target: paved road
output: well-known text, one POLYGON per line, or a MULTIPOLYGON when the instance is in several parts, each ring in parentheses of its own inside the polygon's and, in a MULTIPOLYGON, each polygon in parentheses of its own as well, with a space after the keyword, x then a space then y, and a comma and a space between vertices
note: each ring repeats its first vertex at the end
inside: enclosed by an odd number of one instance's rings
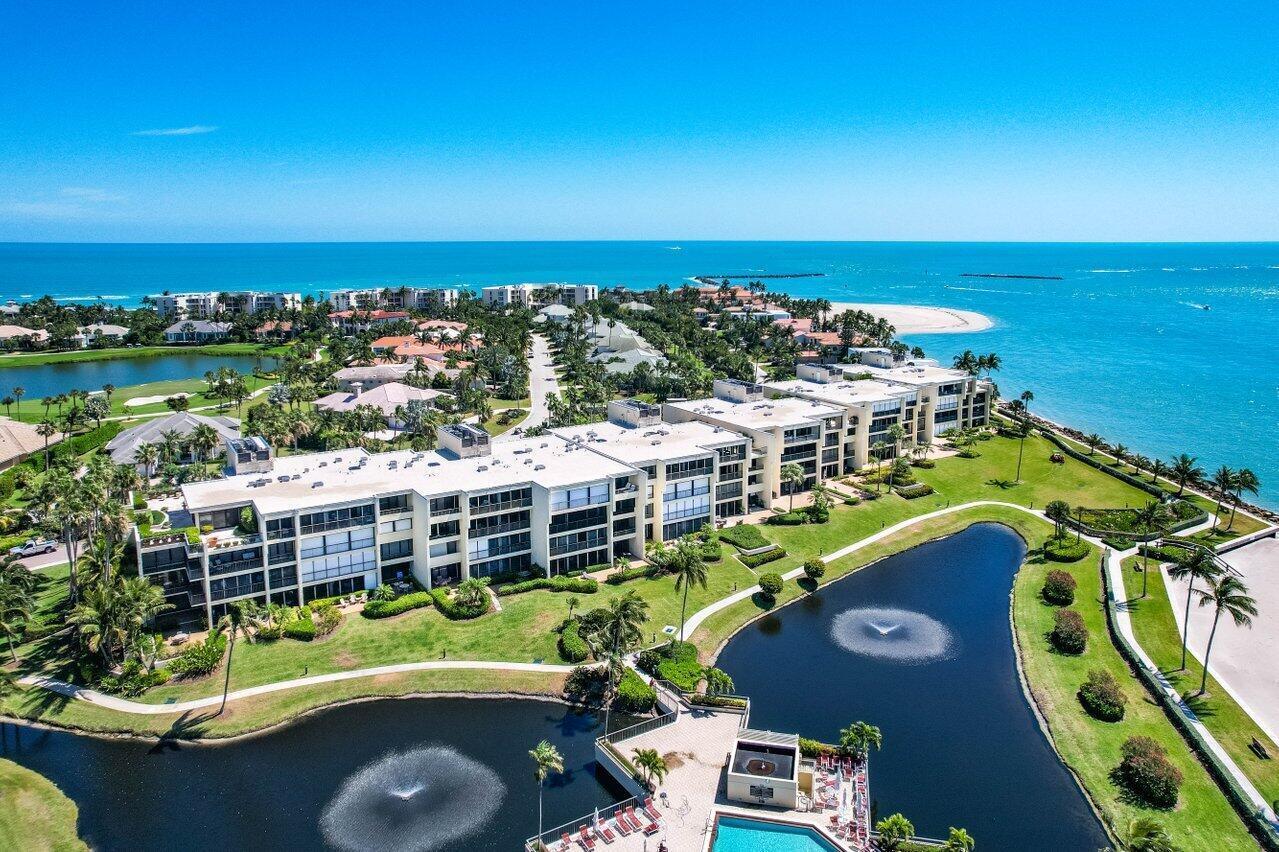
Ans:
MULTIPOLYGON (((20 559, 19 563, 31 570, 36 570, 59 564, 67 564, 65 545, 59 542, 57 547, 53 552, 46 554, 41 554, 20 559)), ((83 553, 87 543, 82 540, 77 553, 83 553)))
MULTIPOLYGON (((542 335, 533 335, 529 359, 530 373, 529 383, 530 403, 529 415, 519 424, 521 429, 527 429, 545 423, 549 416, 547 400, 550 395, 558 393, 559 388, 547 340, 542 335)), ((493 438, 494 443, 513 440, 519 437, 512 430, 493 438)))

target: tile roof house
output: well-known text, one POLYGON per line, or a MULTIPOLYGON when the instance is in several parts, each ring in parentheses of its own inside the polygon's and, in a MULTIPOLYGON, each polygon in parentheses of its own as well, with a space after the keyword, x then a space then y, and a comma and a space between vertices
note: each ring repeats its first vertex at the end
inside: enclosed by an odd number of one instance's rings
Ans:
POLYGON ((415 400, 423 401, 433 406, 438 398, 451 396, 438 390, 417 388, 398 382, 388 382, 365 392, 358 382, 352 384, 352 390, 330 394, 315 401, 316 409, 339 412, 353 412, 357 407, 372 406, 382 413, 389 427, 400 429, 403 425, 397 415, 397 409, 415 400))
MULTIPOLYGON (((4 469, 18 463, 35 453, 43 451, 46 440, 36 432, 36 426, 24 422, 4 419, 0 421, 0 469, 4 469)), ((61 433, 57 433, 50 438, 50 447, 62 438, 61 433)))

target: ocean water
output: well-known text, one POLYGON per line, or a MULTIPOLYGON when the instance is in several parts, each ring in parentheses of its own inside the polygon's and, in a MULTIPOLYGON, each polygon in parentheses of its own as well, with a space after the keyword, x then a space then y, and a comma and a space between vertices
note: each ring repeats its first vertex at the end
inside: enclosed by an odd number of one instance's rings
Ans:
POLYGON ((995 319, 995 327, 982 333, 907 337, 943 361, 964 348, 1000 354, 1005 366, 995 377, 1005 397, 1033 390, 1032 410, 1156 457, 1189 451, 1210 471, 1220 464, 1251 467, 1263 481, 1259 503, 1279 508, 1279 244, 1087 244, 695 242, 638 242, 109 245, 0 244, 0 300, 32 298, 47 293, 58 298, 134 304, 147 293, 193 289, 288 288, 317 294, 342 287, 423 284, 469 287, 524 281, 568 281, 639 287, 678 286, 692 275, 776 275, 821 272, 821 277, 767 281, 792 295, 840 300, 948 306, 978 311, 995 319), (962 277, 964 272, 1060 276, 1061 280, 962 277))

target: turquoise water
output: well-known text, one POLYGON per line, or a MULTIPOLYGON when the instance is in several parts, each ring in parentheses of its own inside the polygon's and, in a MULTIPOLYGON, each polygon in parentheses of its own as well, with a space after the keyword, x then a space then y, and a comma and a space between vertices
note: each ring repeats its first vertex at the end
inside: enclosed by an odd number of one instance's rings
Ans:
POLYGON ((721 816, 717 822, 717 832, 712 852, 838 852, 837 848, 811 829, 758 820, 721 816))
POLYGON ((184 245, 0 245, 0 300, 48 295, 134 305, 145 293, 186 289, 285 288, 317 293, 343 287, 404 283, 471 286, 518 281, 572 281, 641 287, 678 286, 690 275, 821 273, 823 277, 768 281, 795 295, 838 300, 941 305, 980 311, 996 319, 996 328, 977 334, 917 336, 909 339, 943 360, 965 348, 1000 353, 1005 367, 995 376, 1005 396, 1034 390, 1034 410, 1154 457, 1190 451, 1210 470, 1221 464, 1251 467, 1262 479, 1261 503, 1279 508, 1279 243, 1237 244, 742 243, 669 241, 605 243, 435 243, 184 245), (1063 280, 968 278, 961 273, 1057 275, 1063 280))

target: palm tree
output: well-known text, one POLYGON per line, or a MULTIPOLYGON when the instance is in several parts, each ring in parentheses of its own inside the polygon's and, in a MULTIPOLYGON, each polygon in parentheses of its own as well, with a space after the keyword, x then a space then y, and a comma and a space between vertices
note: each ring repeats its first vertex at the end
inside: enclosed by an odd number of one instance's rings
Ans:
POLYGON ((109 407, 112 395, 117 388, 111 383, 107 383, 102 386, 102 390, 106 398, 109 407))
POLYGON ((36 433, 44 439, 44 451, 46 464, 45 467, 47 471, 50 465, 49 448, 49 439, 58 433, 58 428, 49 420, 45 419, 40 422, 36 428, 36 433))
POLYGON ((201 461, 207 461, 208 457, 218 445, 220 441, 220 436, 214 428, 206 423, 201 423, 193 427, 189 440, 192 449, 201 461))
POLYGON ((674 548, 667 566, 669 571, 675 575, 675 591, 682 591, 681 620, 679 641, 684 642, 685 615, 689 588, 694 585, 700 585, 704 590, 707 586, 708 574, 707 567, 701 556, 699 545, 687 536, 680 539, 674 548))
POLYGON ((574 610, 580 607, 581 601, 577 596, 570 596, 565 600, 568 610, 568 616, 571 620, 574 610))
POLYGON ((245 637, 249 638, 248 630, 249 626, 244 617, 244 613, 241 602, 228 604, 227 612, 219 621, 215 628, 215 634, 227 633, 229 642, 226 660, 226 667, 223 696, 217 715, 221 714, 224 710, 228 694, 232 660, 236 638, 240 633, 244 633, 245 637))
MULTIPOLYGON (((25 393, 25 389, 21 386, 15 386, 12 390, 12 395, 16 401, 19 419, 21 414, 21 400, 25 393)), ((46 413, 47 411, 47 405, 46 407, 46 413)))
POLYGON ((646 785, 653 789, 663 780, 668 770, 667 764, 656 749, 646 748, 633 749, 634 758, 633 763, 640 772, 646 785))
MULTIPOLYGON (((18 663, 14 642, 15 635, 24 634, 26 625, 30 619, 35 605, 31 589, 17 582, 7 581, 0 585, 0 631, 5 634, 9 650, 15 664, 18 663)), ((25 573, 25 567, 20 566, 25 573)))
POLYGON ((898 423, 893 423, 889 428, 887 432, 888 436, 892 441, 893 453, 893 462, 890 466, 888 482, 887 484, 890 492, 893 484, 893 478, 897 457, 899 456, 901 443, 905 438, 907 434, 905 429, 898 423))
POLYGON ((1160 476, 1168 473, 1169 469, 1165 462, 1159 459, 1152 459, 1149 464, 1149 470, 1152 476, 1152 483, 1158 486, 1160 476))
POLYGON ((857 755, 865 755, 872 746, 878 750, 882 745, 882 733, 878 727, 863 721, 856 721, 840 731, 840 747, 857 755))
POLYGON ((950 827, 948 837, 941 847, 942 852, 972 852, 975 848, 975 840, 965 829, 961 828, 950 827))
MULTIPOLYGON (((1150 500, 1137 513, 1138 523, 1149 532, 1153 530, 1156 523, 1162 515, 1161 505, 1158 501, 1150 500)), ((1145 599, 1147 595, 1149 548, 1149 541, 1146 547, 1141 549, 1143 560, 1143 580, 1141 597, 1145 599)))
POLYGON ((135 461, 143 465, 147 479, 151 478, 153 474, 153 467, 160 460, 161 454, 160 447, 153 443, 144 443, 138 447, 135 453, 135 461))
POLYGON ((1245 584, 1233 574, 1225 574, 1215 582, 1210 582, 1209 591, 1198 590, 1199 602, 1200 607, 1211 605, 1215 608, 1213 622, 1203 661, 1203 670, 1199 695, 1203 695, 1206 690, 1206 683, 1209 672, 1209 659, 1219 619, 1223 611, 1228 612, 1237 627, 1251 627, 1251 617, 1258 614, 1256 601, 1247 594, 1248 590, 1245 584))
POLYGON ((647 621, 649 604, 633 590, 629 590, 624 594, 611 600, 595 630, 584 638, 596 658, 605 662, 606 684, 604 697, 605 715, 605 735, 609 733, 610 707, 613 693, 624 669, 624 656, 640 643, 642 636, 642 625, 647 621))
POLYGON ((1236 482, 1236 475, 1234 471, 1223 464, 1214 473, 1209 483, 1218 490, 1215 516, 1212 529, 1215 531, 1220 520, 1221 510, 1229 496, 1234 490, 1236 482))
POLYGON ((1089 448, 1089 455, 1093 455, 1098 447, 1104 443, 1104 439, 1098 433, 1092 433, 1085 437, 1084 442, 1089 448))
POLYGON ((539 817, 538 826, 538 833, 539 843, 543 828, 543 785, 547 776, 553 773, 558 774, 564 772, 564 765, 562 756, 558 750, 546 740, 542 740, 532 749, 528 753, 536 765, 534 775, 538 788, 539 817))
POLYGON ((1203 477, 1203 471, 1197 464, 1197 458, 1183 453, 1173 458, 1170 469, 1171 476, 1178 482, 1179 488, 1176 496, 1181 498, 1187 483, 1194 483, 1203 477))
POLYGON ((1127 447, 1122 443, 1116 443, 1111 450, 1111 454, 1119 464, 1120 471, 1122 470, 1130 455, 1127 447))
POLYGON ((1064 534, 1064 525, 1070 514, 1070 506, 1065 500, 1052 500, 1046 506, 1044 512, 1046 517, 1053 521, 1055 527, 1054 538, 1061 538, 1064 534))
POLYGON ((1235 498, 1233 502, 1228 530, 1232 528, 1238 506, 1242 501, 1242 494, 1246 492, 1255 495, 1259 492, 1260 482, 1256 474, 1248 468, 1242 468, 1236 472, 1234 484, 1235 488, 1235 498))
POLYGON ((1215 563, 1211 552, 1204 547, 1197 547, 1190 556, 1181 561, 1173 563, 1168 574, 1176 580, 1189 579, 1183 627, 1182 652, 1179 670, 1186 670, 1186 661, 1190 605, 1196 580, 1213 581, 1221 574, 1222 569, 1215 563))
POLYGON ((1171 841, 1161 824, 1149 817, 1140 817, 1130 821, 1127 832, 1127 837, 1124 847, 1127 852, 1176 852, 1176 848, 1171 841))
POLYGON ((789 510, 793 512, 793 501, 796 488, 804 482, 804 472, 802 467, 796 463, 792 462, 782 465, 780 472, 780 478, 783 483, 789 485, 789 510))
POLYGON ((1029 432, 1030 423, 1029 416, 1029 404, 1034 398, 1033 392, 1029 390, 1024 390, 1020 396, 1018 401, 1022 403, 1021 407, 1024 414, 1020 431, 1018 460, 1015 478, 1015 482, 1020 482, 1020 472, 1022 465, 1025 438, 1029 432))

